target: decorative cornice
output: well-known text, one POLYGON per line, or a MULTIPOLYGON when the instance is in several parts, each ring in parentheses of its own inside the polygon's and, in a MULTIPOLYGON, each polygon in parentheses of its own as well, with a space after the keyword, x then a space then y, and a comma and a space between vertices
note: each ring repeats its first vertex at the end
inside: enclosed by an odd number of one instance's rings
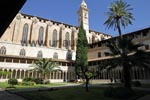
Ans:
POLYGON ((18 13, 16 17, 16 19, 20 20, 23 16, 19 13, 18 13))
POLYGON ((32 20, 35 25, 38 21, 37 17, 33 17, 32 20))
POLYGON ((54 24, 50 21, 45 22, 47 23, 47 25, 51 27, 51 26, 54 24))
POLYGON ((60 28, 64 30, 65 28, 66 27, 62 24, 60 24, 60 28))

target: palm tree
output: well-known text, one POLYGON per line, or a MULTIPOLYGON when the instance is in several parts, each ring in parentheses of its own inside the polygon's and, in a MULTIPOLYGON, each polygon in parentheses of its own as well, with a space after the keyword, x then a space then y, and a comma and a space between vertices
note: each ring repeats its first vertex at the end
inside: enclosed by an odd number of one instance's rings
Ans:
POLYGON ((107 65, 111 66, 110 67, 110 68, 114 68, 118 66, 118 65, 123 67, 123 71, 124 83, 125 87, 130 88, 131 88, 131 77, 130 75, 131 67, 135 66, 140 67, 148 68, 148 67, 150 63, 149 59, 150 57, 149 53, 147 53, 138 49, 139 46, 142 46, 140 45, 135 45, 132 41, 132 40, 125 39, 122 35, 121 28, 121 24, 124 28, 130 24, 132 24, 132 21, 130 20, 134 20, 132 13, 130 12, 132 9, 131 7, 130 9, 130 4, 127 3, 122 1, 123 0, 118 0, 111 3, 109 10, 106 14, 108 17, 106 21, 105 20, 104 25, 106 25, 108 29, 110 28, 114 28, 115 31, 117 28, 119 35, 118 42, 115 41, 111 43, 107 43, 109 44, 108 46, 110 50, 113 53, 110 55, 117 55, 117 58, 115 58, 108 63, 107 65), (135 60, 135 59, 139 60, 139 62, 135 60), (143 60, 143 62, 140 61, 143 60))
MULTIPOLYGON (((111 3, 108 13, 107 11, 106 14, 108 17, 106 21, 105 20, 104 25, 106 25, 108 29, 110 28, 114 28, 115 31, 117 29, 119 34, 119 38, 118 42, 122 42, 121 44, 125 42, 122 36, 121 28, 121 24, 124 28, 127 26, 129 25, 127 24, 132 24, 132 21, 130 21, 134 19, 131 12, 129 12, 133 9, 128 7, 130 7, 130 5, 128 3, 124 2, 121 0, 116 0, 118 1, 113 1, 115 2, 111 3)), ((131 81, 128 80, 130 79, 127 79, 125 75, 129 73, 130 73, 129 67, 125 67, 128 66, 124 61, 126 61, 126 58, 128 54, 127 55, 125 48, 127 47, 123 47, 119 49, 121 49, 121 52, 119 52, 122 60, 123 60, 122 67, 123 65, 123 70, 125 83, 125 87, 131 88, 129 87, 131 87, 129 83, 131 81), (129 81, 128 83, 127 81, 128 81, 129 81)))
POLYGON ((117 29, 119 33, 120 37, 122 37, 122 34, 120 25, 121 25, 125 28, 127 26, 129 25, 127 24, 132 24, 132 21, 130 20, 134 20, 134 19, 131 12, 129 12, 133 9, 128 7, 130 7, 130 5, 125 2, 124 2, 121 0, 116 0, 118 1, 113 1, 115 2, 111 3, 108 13, 107 11, 106 14, 108 17, 104 24, 105 25, 106 25, 108 29, 110 28, 114 28, 115 31, 117 29))
POLYGON ((31 71, 35 71, 40 73, 42 75, 42 79, 47 79, 46 74, 47 76, 50 72, 55 71, 61 70, 60 69, 60 68, 56 62, 52 62, 51 59, 50 59, 43 58, 38 60, 32 65, 30 66, 32 67, 31 71))
POLYGON ((106 66, 102 66, 104 67, 100 69, 106 68, 108 71, 119 66, 119 67, 123 67, 122 72, 123 70, 123 76, 124 86, 128 88, 131 88, 131 71, 132 67, 137 67, 141 69, 143 68, 150 71, 150 53, 147 52, 143 50, 140 50, 139 47, 141 47, 142 44, 137 44, 133 43, 132 39, 123 38, 121 41, 119 38, 119 42, 113 41, 108 41, 107 43, 107 47, 108 47, 110 51, 109 55, 113 57, 113 59, 111 59, 104 64, 104 63, 102 64, 106 66), (123 49, 126 51, 122 52, 122 50, 123 49))

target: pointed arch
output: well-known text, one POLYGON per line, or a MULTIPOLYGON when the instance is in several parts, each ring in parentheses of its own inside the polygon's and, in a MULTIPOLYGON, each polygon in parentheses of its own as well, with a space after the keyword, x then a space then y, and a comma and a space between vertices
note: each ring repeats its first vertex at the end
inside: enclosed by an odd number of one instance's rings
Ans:
POLYGON ((20 52, 20 56, 25 56, 26 54, 26 53, 25 49, 21 49, 20 52))
POLYGON ((70 37, 68 31, 65 35, 65 48, 68 49, 69 49, 69 43, 70 45, 69 40, 70 37))
POLYGON ((71 49, 74 50, 75 43, 74 32, 72 32, 71 37, 71 49))
POLYGON ((38 50, 37 57, 42 58, 43 56, 43 54, 41 50, 39 52, 38 50))
POLYGON ((67 54, 66 52, 66 60, 72 60, 72 54, 71 50, 68 50, 67 54))
POLYGON ((0 49, 0 54, 5 55, 6 53, 6 47, 4 46, 3 45, 0 49))
POLYGON ((28 36, 28 32, 29 26, 26 22, 23 27, 22 39, 21 42, 22 44, 26 44, 27 42, 28 36))
POLYGON ((58 53, 56 51, 53 55, 54 60, 55 59, 58 59, 58 53))
POLYGON ((43 38, 44 32, 44 28, 41 26, 39 29, 38 39, 38 43, 40 46, 43 45, 43 38))

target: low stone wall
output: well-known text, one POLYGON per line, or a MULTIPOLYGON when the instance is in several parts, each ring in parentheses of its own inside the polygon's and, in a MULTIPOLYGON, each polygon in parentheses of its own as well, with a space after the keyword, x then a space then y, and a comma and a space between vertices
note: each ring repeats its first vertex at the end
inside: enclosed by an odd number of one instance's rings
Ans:
POLYGON ((99 79, 101 80, 90 80, 90 83, 93 84, 107 84, 111 82, 110 80, 103 80, 99 79))

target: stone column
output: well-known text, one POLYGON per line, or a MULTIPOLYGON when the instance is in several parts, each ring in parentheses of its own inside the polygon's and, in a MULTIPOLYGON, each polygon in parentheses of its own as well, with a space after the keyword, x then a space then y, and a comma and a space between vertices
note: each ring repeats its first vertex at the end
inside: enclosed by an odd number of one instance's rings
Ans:
POLYGON ((61 36, 61 49, 62 49, 66 48, 64 47, 65 35, 65 27, 62 23, 60 26, 61 36))
POLYGON ((26 70, 24 70, 24 74, 23 78, 27 77, 26 76, 26 70))
POLYGON ((35 73, 35 78, 37 78, 38 77, 37 70, 35 73))
POLYGON ((17 75, 18 69, 16 69, 15 77, 17 80, 17 75))
POLYGON ((62 76, 62 79, 64 79, 64 71, 61 72, 62 76))
POLYGON ((49 79, 51 79, 51 71, 49 74, 49 79))
MULTIPOLYGON (((8 74, 6 74, 6 79, 8 79, 8 74)), ((8 72, 9 72, 9 69, 5 70, 8 72)))
POLYGON ((13 76, 13 69, 11 69, 11 79, 13 76))
POLYGON ((45 41, 45 45, 48 47, 50 47, 51 43, 50 45, 51 36, 49 36, 53 33, 50 33, 49 28, 50 30, 50 27, 54 24, 50 21, 45 22, 47 23, 46 30, 45 41))
POLYGON ((22 69, 20 69, 20 74, 19 79, 22 79, 22 69))

